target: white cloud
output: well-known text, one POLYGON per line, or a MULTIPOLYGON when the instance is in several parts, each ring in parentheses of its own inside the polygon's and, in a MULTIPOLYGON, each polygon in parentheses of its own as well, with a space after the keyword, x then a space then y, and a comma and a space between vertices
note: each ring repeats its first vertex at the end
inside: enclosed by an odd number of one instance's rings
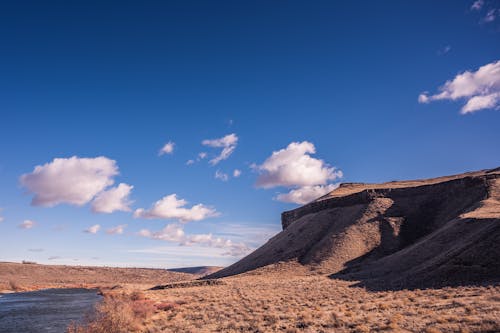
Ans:
POLYGON ((24 220, 20 225, 19 223, 19 228, 24 229, 29 229, 33 228, 36 224, 36 222, 31 220, 24 220))
MULTIPOLYGON (((0 223, 4 221, 4 217, 0 215, 0 223)), ((3 210, 3 208, 0 208, 0 214, 3 210)))
POLYGON ((205 159, 207 157, 207 153, 205 152, 200 152, 198 155, 198 157, 201 161, 201 159, 205 159))
POLYGON ((221 255, 236 256, 241 256, 250 252, 251 249, 243 243, 235 243, 230 240, 219 237, 215 237, 211 234, 195 234, 189 235, 185 234, 182 226, 177 224, 170 224, 165 226, 161 231, 153 232, 147 229, 143 229, 139 231, 138 235, 145 237, 163 241, 174 242, 184 246, 192 246, 199 245, 214 248, 224 249, 226 251, 221 255))
POLYGON ((482 66, 476 71, 466 71, 457 75, 454 79, 446 81, 443 86, 439 88, 440 92, 431 96, 426 92, 419 95, 418 100, 421 104, 439 100, 454 100, 463 99, 467 103, 462 107, 461 112, 463 114, 475 112, 484 109, 498 109, 500 106, 500 61, 496 61, 482 66))
POLYGON ((481 10, 484 4, 484 0, 477 0, 471 5, 470 9, 473 10, 477 11, 481 10))
POLYGON ((161 148, 158 154, 160 156, 164 155, 165 154, 172 154, 174 150, 175 144, 174 142, 169 141, 161 148))
POLYGON ((146 210, 141 208, 136 210, 134 213, 134 218, 159 219, 175 219, 181 222, 197 221, 212 217, 218 216, 219 214, 214 208, 200 204, 195 205, 190 208, 183 208, 188 202, 182 199, 177 199, 177 194, 172 194, 167 196, 166 196, 154 203, 150 210, 146 210))
POLYGON ((85 230, 84 231, 84 232, 92 234, 96 234, 101 228, 102 227, 98 224, 94 225, 85 230))
POLYGON ((36 166, 32 173, 25 174, 20 177, 21 184, 34 194, 31 205, 51 207, 63 203, 81 206, 92 200, 96 195, 107 187, 113 184, 113 177, 118 174, 118 168, 115 161, 105 157, 87 158, 81 158, 75 156, 68 158, 55 158, 52 162, 36 166))
POLYGON ((237 169, 236 168, 233 172, 233 177, 236 178, 240 177, 242 173, 241 170, 237 169))
POLYGON ((130 193, 133 188, 133 186, 124 183, 120 183, 117 187, 114 187, 100 193, 96 196, 92 203, 92 211, 99 213, 111 213, 115 211, 131 211, 130 206, 132 202, 129 198, 130 193))
POLYGON ((284 149, 275 152, 260 165, 251 166, 260 173, 256 185, 261 188, 285 187, 291 189, 289 193, 279 194, 274 198, 280 201, 301 204, 307 203, 327 193, 337 187, 337 184, 328 183, 343 176, 342 172, 334 167, 328 165, 322 160, 311 157, 310 155, 316 152, 315 146, 310 142, 304 141, 302 142, 292 142, 284 149))
POLYGON ((261 173, 257 180, 257 186, 263 188, 271 188, 280 186, 287 187, 296 187, 316 185, 324 185, 329 181, 342 177, 342 172, 328 165, 322 160, 314 158, 308 154, 315 154, 315 146, 309 142, 306 141, 302 142, 293 142, 288 145, 287 148, 276 151, 260 165, 254 165, 254 169, 261 173))
POLYGON ((295 189, 292 189, 289 193, 279 194, 274 198, 279 201, 286 202, 301 204, 305 204, 310 202, 332 191, 338 187, 338 184, 331 184, 327 185, 306 186, 295 189))
POLYGON ((233 153, 237 145, 238 139, 237 135, 234 133, 225 136, 221 138, 208 140, 203 140, 202 143, 203 145, 214 148, 223 148, 220 154, 214 158, 209 161, 210 164, 215 165, 219 163, 220 161, 225 160, 233 153))
POLYGON ((123 234, 125 227, 127 227, 127 225, 125 224, 121 225, 119 225, 117 226, 106 230, 106 233, 111 235, 116 234, 123 234))
POLYGON ((224 173, 219 170, 218 169, 215 173, 215 178, 225 182, 228 181, 229 178, 228 174, 224 173))
POLYGON ((191 165, 195 163, 195 161, 191 159, 187 161, 186 164, 187 165, 191 165))

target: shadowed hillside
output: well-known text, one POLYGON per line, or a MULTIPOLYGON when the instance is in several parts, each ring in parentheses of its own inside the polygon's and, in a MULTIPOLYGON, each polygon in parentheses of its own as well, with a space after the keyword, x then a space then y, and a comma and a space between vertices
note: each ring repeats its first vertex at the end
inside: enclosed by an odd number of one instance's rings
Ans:
POLYGON ((344 184, 334 191, 304 206, 282 214, 283 231, 276 235, 260 248, 238 262, 209 276, 211 278, 235 275, 280 262, 280 269, 289 265, 291 269, 296 269, 297 263, 308 270, 323 274, 329 274, 334 278, 360 281, 359 284, 375 289, 393 289, 498 282, 500 278, 500 168, 425 180, 394 182, 379 184, 344 184))

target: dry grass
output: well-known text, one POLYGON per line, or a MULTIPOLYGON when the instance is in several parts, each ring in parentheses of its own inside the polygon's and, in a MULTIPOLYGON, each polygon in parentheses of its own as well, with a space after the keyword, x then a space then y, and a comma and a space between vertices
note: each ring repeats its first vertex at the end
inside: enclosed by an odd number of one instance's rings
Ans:
POLYGON ((34 290, 46 288, 79 287, 90 288, 108 286, 113 286, 119 284, 128 284, 153 285, 178 281, 183 281, 195 278, 196 276, 184 273, 172 272, 162 269, 124 268, 99 267, 77 266, 51 265, 27 264, 0 262, 0 292, 11 290, 15 291, 24 290, 34 290))
POLYGON ((422 290, 373 292, 360 288, 351 288, 347 282, 319 276, 304 276, 286 277, 279 274, 262 276, 243 276, 225 279, 225 284, 218 285, 148 291, 144 295, 158 304, 163 304, 160 311, 153 315, 147 325, 143 326, 141 330, 148 333, 165 332, 375 332, 379 331, 396 332, 493 332, 500 331, 500 286, 488 287, 466 287, 422 290))
POLYGON ((87 315, 82 323, 73 323, 67 328, 67 333, 117 333, 140 332, 151 316, 158 310, 153 301, 146 299, 142 292, 137 291, 130 294, 107 294, 103 301, 97 304, 94 311, 87 315))

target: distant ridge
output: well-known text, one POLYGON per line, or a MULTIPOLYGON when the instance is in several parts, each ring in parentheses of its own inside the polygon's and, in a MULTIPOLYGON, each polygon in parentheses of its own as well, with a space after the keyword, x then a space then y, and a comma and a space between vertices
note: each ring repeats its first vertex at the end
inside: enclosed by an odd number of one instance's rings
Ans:
POLYGON ((500 283, 500 168, 422 180, 398 181, 376 184, 349 183, 310 203, 282 214, 283 230, 254 252, 232 265, 208 276, 210 278, 224 277, 242 273, 259 274, 267 270, 304 271, 308 274, 327 274, 334 278, 359 281, 359 284, 374 289, 396 289, 491 283, 500 283))
POLYGON ((214 273, 222 269, 223 269, 223 267, 215 266, 198 266, 194 267, 190 267, 176 268, 166 269, 171 272, 186 273, 195 275, 204 276, 214 273))

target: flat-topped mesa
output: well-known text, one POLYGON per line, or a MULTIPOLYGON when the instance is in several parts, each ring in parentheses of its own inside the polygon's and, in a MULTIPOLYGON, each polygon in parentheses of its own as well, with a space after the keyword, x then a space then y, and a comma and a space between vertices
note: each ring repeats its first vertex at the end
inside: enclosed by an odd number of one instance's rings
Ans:
POLYGON ((466 284, 487 283, 500 283, 500 168, 424 180, 397 181, 378 184, 348 183, 308 204, 282 214, 283 231, 273 237, 265 244, 239 261, 211 275, 210 279, 244 273, 253 274, 265 274, 275 272, 282 274, 324 274, 337 279, 356 280, 370 288, 420 288, 466 284))
POLYGON ((345 207, 360 204, 369 204, 373 199, 384 197, 393 199, 404 197, 427 194, 443 195, 447 193, 451 195, 457 191, 467 191, 469 196, 473 194, 471 191, 475 192, 484 198, 488 195, 488 179, 500 178, 500 168, 487 170, 422 180, 395 181, 377 184, 357 183, 342 183, 338 188, 327 194, 301 207, 288 211, 282 212, 281 217, 283 231, 295 221, 306 215, 328 209, 340 207, 345 207))

